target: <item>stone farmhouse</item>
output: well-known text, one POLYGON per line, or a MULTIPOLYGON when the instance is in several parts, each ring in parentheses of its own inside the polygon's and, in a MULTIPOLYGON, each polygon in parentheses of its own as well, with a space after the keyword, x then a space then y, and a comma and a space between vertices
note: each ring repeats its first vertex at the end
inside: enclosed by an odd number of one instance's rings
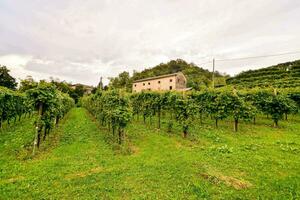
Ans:
POLYGON ((153 77, 137 80, 133 82, 132 90, 133 92, 150 91, 173 91, 171 90, 178 91, 183 91, 187 90, 186 86, 187 82, 187 80, 183 73, 179 72, 177 73, 176 73, 164 75, 153 77))
POLYGON ((93 89, 95 88, 92 86, 85 85, 81 84, 73 84, 69 86, 73 89, 74 89, 78 86, 83 86, 84 92, 85 90, 84 94, 91 94, 93 89))

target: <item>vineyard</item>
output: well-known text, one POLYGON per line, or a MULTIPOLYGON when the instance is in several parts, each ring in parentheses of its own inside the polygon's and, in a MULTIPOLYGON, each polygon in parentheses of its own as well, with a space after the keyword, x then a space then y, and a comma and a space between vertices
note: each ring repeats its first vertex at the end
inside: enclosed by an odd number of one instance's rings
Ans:
POLYGON ((240 121, 252 121, 255 123, 257 116, 266 115, 273 121, 274 127, 278 127, 280 119, 287 119, 289 114, 296 114, 299 112, 300 98, 300 90, 284 90, 280 91, 274 90, 261 90, 241 91, 224 89, 222 90, 209 90, 201 92, 194 92, 182 94, 169 92, 165 93, 150 92, 146 92, 131 94, 116 92, 117 91, 101 92, 101 91, 94 95, 89 96, 82 99, 82 105, 88 109, 99 121, 102 126, 106 126, 111 132, 113 138, 121 144, 124 137, 124 130, 130 121, 134 118, 138 119, 142 117, 144 124, 148 120, 151 125, 153 118, 157 118, 157 129, 161 129, 161 118, 163 117, 168 120, 167 126, 168 132, 172 132, 172 127, 174 123, 179 123, 182 128, 182 132, 184 137, 188 136, 189 129, 193 124, 198 123, 202 124, 203 118, 212 118, 215 122, 215 127, 218 128, 218 122, 221 120, 232 119, 233 122, 234 132, 238 132, 238 126, 240 121), (118 136, 116 140, 116 131, 118 131, 118 136))
POLYGON ((58 124, 60 119, 74 106, 74 101, 68 95, 61 92, 55 89, 54 85, 47 83, 41 82, 36 88, 28 90, 24 93, 18 92, 13 91, 3 87, 0 88, 0 124, 1 130, 4 123, 5 123, 9 126, 5 128, 8 129, 15 125, 10 123, 13 122, 15 124, 17 120, 21 121, 22 115, 25 119, 26 116, 35 118, 34 124, 33 124, 36 130, 33 148, 33 153, 34 155, 35 148, 39 148, 41 142, 42 136, 44 141, 52 128, 58 124))
POLYGON ((276 89, 272 88, 239 90, 231 87, 184 92, 153 92, 129 93, 124 90, 98 90, 93 94, 83 96, 75 108, 74 100, 69 95, 58 90, 55 84, 41 81, 33 87, 23 91, 0 87, 0 103, 1 119, 0 142, 0 197, 6 199, 84 199, 223 199, 295 199, 299 198, 300 134, 300 91, 298 87, 276 89))
POLYGON ((162 1, 116 0, 57 0, 53 1, 31 0, 0 0, 0 200, 185 200, 300 200, 300 0, 252 1, 166 0, 162 1))
POLYGON ((251 70, 243 72, 231 78, 227 79, 227 84, 232 85, 243 88, 264 87, 290 88, 296 87, 300 87, 300 62, 298 59, 297 61, 284 63, 269 67, 256 70, 251 70))

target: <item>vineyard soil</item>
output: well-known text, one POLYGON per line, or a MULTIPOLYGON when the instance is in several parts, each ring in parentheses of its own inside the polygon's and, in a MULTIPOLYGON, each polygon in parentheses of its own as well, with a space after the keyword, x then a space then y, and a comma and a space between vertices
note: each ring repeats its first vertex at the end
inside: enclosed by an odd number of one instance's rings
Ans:
POLYGON ((152 125, 135 120, 126 128, 127 137, 125 143, 129 153, 116 150, 115 146, 106 141, 107 130, 98 126, 98 122, 83 108, 74 108, 66 116, 59 126, 51 133, 57 140, 32 159, 23 157, 19 155, 31 139, 33 119, 25 119, 17 124, 13 129, 5 129, 0 132, 0 199, 167 199, 256 199, 260 197, 264 199, 295 199, 300 198, 300 116, 289 116, 289 121, 281 120, 278 128, 272 128, 272 120, 260 117, 256 119, 256 124, 241 122, 238 133, 233 132, 233 123, 220 121, 218 129, 214 128, 214 122, 208 119, 204 120, 204 124, 193 124, 190 129, 190 134, 187 139, 182 138, 180 125, 175 124, 171 133, 167 133, 167 122, 162 119, 161 130, 157 129, 153 119, 152 125))

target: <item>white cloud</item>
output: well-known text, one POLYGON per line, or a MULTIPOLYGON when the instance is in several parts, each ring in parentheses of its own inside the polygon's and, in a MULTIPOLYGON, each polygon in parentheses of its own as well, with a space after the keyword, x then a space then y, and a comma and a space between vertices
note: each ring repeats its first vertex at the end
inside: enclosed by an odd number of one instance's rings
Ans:
POLYGON ((0 56, 0 63, 3 65, 10 66, 11 69, 20 68, 25 66, 32 58, 32 56, 10 54, 11 55, 8 55, 0 56))
MULTIPOLYGON (((84 1, 74 0, 54 0, 45 2, 34 0, 27 1, 3 0, 0 3, 0 25, 1 29, 0 44, 0 64, 7 64, 15 75, 22 78, 29 74, 42 78, 53 76, 70 81, 96 85, 100 76, 107 77, 114 76, 123 71, 141 70, 172 59, 182 58, 195 63, 203 63, 215 57, 218 59, 269 54, 288 51, 299 50, 300 42, 300 28, 299 24, 300 12, 300 1, 296 0, 283 1, 279 0, 247 0, 243 1, 233 0, 218 1, 214 0, 121 0, 88 0, 84 1)), ((273 58, 244 61, 218 63, 218 71, 234 74, 246 69, 255 68, 299 58, 300 54, 273 58)), ((212 68, 209 64, 202 67, 212 68)))

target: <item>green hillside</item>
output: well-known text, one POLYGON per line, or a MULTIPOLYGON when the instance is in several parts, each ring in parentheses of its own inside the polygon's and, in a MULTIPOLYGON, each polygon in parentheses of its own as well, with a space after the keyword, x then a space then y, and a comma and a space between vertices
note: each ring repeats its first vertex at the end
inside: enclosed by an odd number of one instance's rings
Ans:
POLYGON ((273 66, 256 70, 251 70, 243 72, 231 78, 226 81, 228 85, 234 85, 240 87, 246 87, 250 88, 255 87, 272 87, 287 88, 300 86, 300 60, 295 61, 283 63, 273 66))
MULTIPOLYGON (((202 87, 206 87, 211 85, 212 76, 212 72, 206 69, 204 69, 200 67, 193 63, 188 63, 185 61, 181 59, 176 59, 178 60, 172 60, 167 63, 162 63, 152 68, 146 69, 140 72, 135 72, 133 75, 133 80, 137 80, 140 79, 145 78, 162 75, 173 73, 180 72, 184 73, 187 77, 188 82, 186 86, 196 89, 196 90, 201 88, 202 87)), ((225 79, 224 77, 221 73, 217 72, 215 73, 216 81, 216 85, 220 86, 225 85, 225 79)))
MULTIPOLYGON (((206 69, 200 67, 193 63, 189 63, 181 59, 172 60, 167 63, 162 63, 158 65, 151 68, 148 68, 140 72, 134 71, 132 76, 130 76, 130 73, 125 71, 121 73, 116 77, 111 77, 108 87, 115 89, 126 89, 129 93, 132 88, 132 82, 136 80, 152 77, 169 74, 173 73, 182 72, 187 78, 187 87, 190 87, 196 90, 200 90, 202 88, 206 88, 212 85, 212 72, 206 69)), ((228 75, 222 74, 216 70, 215 75, 215 86, 220 87, 226 85, 226 78, 228 78, 228 75)))

